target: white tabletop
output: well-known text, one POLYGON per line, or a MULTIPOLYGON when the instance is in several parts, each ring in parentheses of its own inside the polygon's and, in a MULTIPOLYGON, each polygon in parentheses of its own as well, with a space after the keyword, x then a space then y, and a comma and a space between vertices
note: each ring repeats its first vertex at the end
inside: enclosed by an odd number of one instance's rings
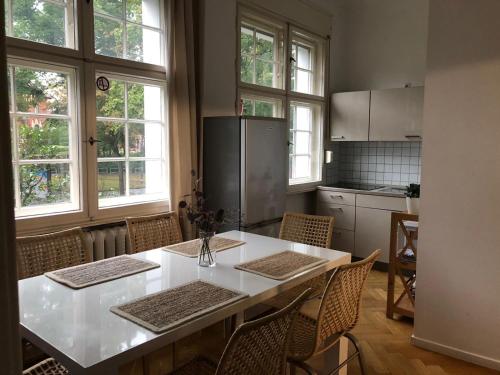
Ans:
POLYGON ((148 271, 78 290, 71 289, 44 276, 33 277, 19 281, 19 295, 21 330, 23 335, 65 365, 72 374, 89 374, 112 373, 121 365, 254 305, 319 274, 350 262, 351 254, 343 252, 315 247, 237 231, 223 233, 224 237, 245 241, 244 245, 217 253, 217 266, 210 268, 198 267, 196 258, 189 258, 160 249, 140 253, 132 256, 160 263, 161 267, 148 271), (241 291, 249 295, 249 297, 202 317, 174 330, 159 334, 154 333, 110 312, 110 307, 153 293, 175 287, 196 279, 200 279, 241 291), (283 281, 278 281, 235 269, 234 265, 282 251, 287 249, 328 259, 327 263, 283 281))

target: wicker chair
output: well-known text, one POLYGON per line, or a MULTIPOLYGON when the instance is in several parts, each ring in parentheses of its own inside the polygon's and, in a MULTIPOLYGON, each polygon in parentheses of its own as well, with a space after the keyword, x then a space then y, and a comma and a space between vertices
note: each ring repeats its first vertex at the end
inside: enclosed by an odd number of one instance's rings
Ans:
POLYGON ((312 290, 307 290, 285 308, 262 318, 242 324, 234 333, 230 339, 223 353, 218 365, 203 357, 199 357, 174 371, 175 375, 196 375, 212 374, 223 375, 227 374, 238 375, 255 375, 268 374, 277 375, 286 374, 286 357, 290 340, 290 335, 299 310, 312 290))
POLYGON ((52 358, 49 358, 23 371, 23 375, 65 375, 69 374, 68 370, 52 358))
MULTIPOLYGON (((285 240, 326 248, 331 248, 334 222, 334 217, 326 216, 309 215, 296 213, 285 213, 280 230, 279 238, 285 240)), ((321 275, 280 294, 264 303, 278 309, 282 308, 287 305, 292 301, 306 289, 311 287, 313 290, 312 296, 320 295, 324 289, 326 282, 326 275, 321 275)))
POLYGON ((353 329, 359 319, 360 302, 363 285, 375 261, 380 256, 381 250, 376 250, 368 257, 361 261, 341 266, 335 270, 328 283, 322 297, 306 302, 301 309, 294 327, 288 357, 289 364, 302 368, 309 374, 316 374, 315 370, 304 362, 312 357, 325 352, 337 344, 341 337, 346 337, 352 342, 355 348, 355 352, 331 373, 336 373, 353 358, 358 357, 362 374, 366 374, 366 370, 358 341, 349 331, 353 329))
POLYGON ((127 225, 130 239, 131 253, 136 253, 162 247, 178 243, 183 241, 181 230, 177 214, 173 211, 165 214, 126 218, 127 225))
POLYGON ((16 244, 18 271, 18 278, 21 279, 37 276, 50 271, 77 265, 89 262, 91 259, 89 250, 85 246, 83 233, 80 227, 72 229, 53 233, 34 236, 20 237, 16 238, 16 244))

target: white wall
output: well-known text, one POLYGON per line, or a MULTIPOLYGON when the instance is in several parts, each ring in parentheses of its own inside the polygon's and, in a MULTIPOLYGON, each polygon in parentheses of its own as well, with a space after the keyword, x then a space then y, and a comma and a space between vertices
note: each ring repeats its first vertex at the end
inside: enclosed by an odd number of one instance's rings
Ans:
POLYGON ((500 222, 500 84, 500 24, 499 20, 500 4, 498 0, 435 0, 430 2, 429 37, 424 114, 423 168, 418 265, 418 282, 414 344, 488 366, 500 370, 500 248, 499 244, 500 222))
POLYGON ((428 0, 344 0, 329 3, 333 13, 333 20, 331 74, 330 87, 336 92, 401 87, 408 83, 415 85, 422 85, 425 77, 425 66, 427 27, 428 0))

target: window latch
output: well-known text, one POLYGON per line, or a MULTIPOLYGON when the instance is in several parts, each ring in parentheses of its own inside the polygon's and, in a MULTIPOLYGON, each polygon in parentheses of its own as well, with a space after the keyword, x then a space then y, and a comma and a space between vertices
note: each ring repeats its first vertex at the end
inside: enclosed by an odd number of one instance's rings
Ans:
POLYGON ((95 144, 93 143, 99 142, 103 142, 100 140, 94 139, 91 135, 88 140, 82 142, 88 143, 92 146, 95 144))
POLYGON ((290 63, 295 63, 296 61, 296 59, 294 57, 290 56, 290 63))

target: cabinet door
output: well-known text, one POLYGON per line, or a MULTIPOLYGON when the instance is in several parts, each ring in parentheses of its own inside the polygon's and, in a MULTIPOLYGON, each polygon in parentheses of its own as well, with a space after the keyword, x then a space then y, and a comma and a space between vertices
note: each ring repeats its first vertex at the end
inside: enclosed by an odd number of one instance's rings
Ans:
POLYGON ((370 102, 370 91, 359 91, 355 92, 334 93, 331 98, 331 125, 330 132, 331 140, 338 141, 368 141, 369 120, 370 102))
POLYGON ((392 211, 360 207, 356 207, 355 251, 354 255, 361 258, 364 258, 370 255, 375 249, 381 249, 382 253, 378 261, 388 263, 389 261, 390 236, 391 224, 391 212, 392 211))
POLYGON ((370 117, 370 124, 369 137, 370 141, 401 141, 416 140, 421 139, 424 87, 415 87, 413 88, 390 89, 384 90, 375 90, 371 92, 370 117))

